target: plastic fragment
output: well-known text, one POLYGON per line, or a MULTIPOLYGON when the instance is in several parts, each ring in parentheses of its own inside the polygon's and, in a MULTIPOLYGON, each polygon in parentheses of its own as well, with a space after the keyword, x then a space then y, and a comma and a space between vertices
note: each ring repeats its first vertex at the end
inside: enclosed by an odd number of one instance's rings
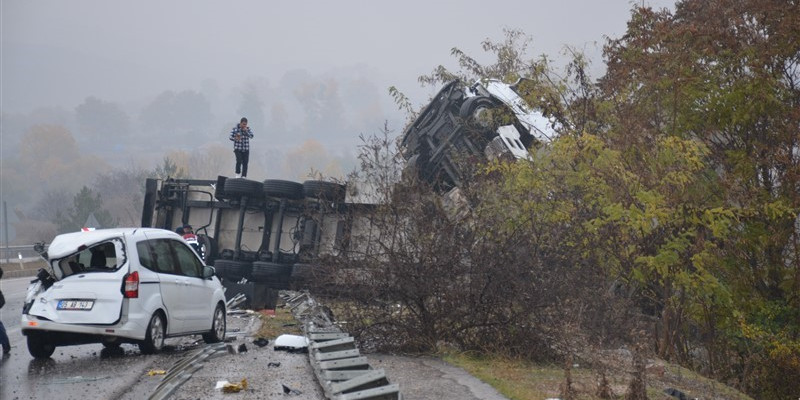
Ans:
POLYGON ((241 380, 241 382, 237 383, 232 383, 225 381, 217 382, 217 386, 219 386, 221 382, 224 382, 221 388, 224 393, 237 393, 243 390, 246 390, 248 386, 246 378, 241 380))
POLYGON ((149 370, 147 373, 148 376, 163 375, 167 374, 165 370, 152 369, 154 370, 149 370))

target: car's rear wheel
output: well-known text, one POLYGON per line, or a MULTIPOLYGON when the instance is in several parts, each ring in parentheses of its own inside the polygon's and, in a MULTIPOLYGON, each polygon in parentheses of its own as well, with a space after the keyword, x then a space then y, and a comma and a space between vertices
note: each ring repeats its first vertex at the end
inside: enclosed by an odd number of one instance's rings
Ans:
POLYGON ((56 346, 50 341, 48 339, 46 335, 38 333, 29 333, 27 336, 27 345, 29 352, 34 358, 41 359, 49 358, 54 352, 56 346))
POLYGON ((157 312, 152 316, 147 328, 145 339, 137 344, 143 354, 153 354, 159 352, 164 347, 165 333, 165 326, 163 316, 157 312))
POLYGON ((226 328, 226 317, 224 308, 221 304, 216 307, 213 317, 211 331, 202 335, 205 343, 217 343, 223 341, 225 336, 226 328))

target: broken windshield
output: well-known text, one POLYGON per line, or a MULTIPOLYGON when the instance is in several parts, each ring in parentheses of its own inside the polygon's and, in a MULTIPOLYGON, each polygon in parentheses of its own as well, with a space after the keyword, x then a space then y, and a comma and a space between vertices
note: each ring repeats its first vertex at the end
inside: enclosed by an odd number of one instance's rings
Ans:
POLYGON ((86 247, 81 245, 79 251, 68 256, 54 261, 55 273, 61 275, 59 279, 78 274, 100 272, 113 272, 119 269, 125 262, 124 243, 119 239, 113 239, 86 247))

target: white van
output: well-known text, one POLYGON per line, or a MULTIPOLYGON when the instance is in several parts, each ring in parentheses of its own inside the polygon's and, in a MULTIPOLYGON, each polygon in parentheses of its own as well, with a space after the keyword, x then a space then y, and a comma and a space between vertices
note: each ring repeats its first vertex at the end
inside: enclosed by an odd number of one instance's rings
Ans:
POLYGON ((120 228, 77 232, 57 236, 43 255, 47 259, 49 270, 41 270, 29 287, 22 314, 21 329, 27 340, 29 352, 34 358, 49 358, 58 346, 99 343, 107 347, 117 347, 123 343, 137 343, 142 353, 149 354, 161 351, 166 337, 201 334, 208 344, 224 340, 226 325, 226 312, 223 288, 212 267, 206 265, 192 248, 177 234, 167 230, 148 228, 120 228))

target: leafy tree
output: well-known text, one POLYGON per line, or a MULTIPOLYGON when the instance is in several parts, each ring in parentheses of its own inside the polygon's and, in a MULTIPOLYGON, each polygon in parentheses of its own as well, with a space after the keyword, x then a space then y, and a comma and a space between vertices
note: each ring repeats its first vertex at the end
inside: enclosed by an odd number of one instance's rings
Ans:
MULTIPOLYGON (((689 223, 696 226, 695 233, 681 241, 688 267, 707 271, 716 281, 703 280, 694 283, 707 294, 690 301, 682 320, 668 332, 688 331, 688 323, 700 328, 711 352, 710 371, 721 373, 758 369, 758 376, 733 374, 727 376, 742 383, 752 393, 763 398, 786 398, 793 390, 782 383, 800 378, 798 331, 799 262, 797 216, 800 210, 800 165, 797 130, 800 125, 798 75, 800 56, 800 11, 796 2, 763 0, 741 1, 679 1, 674 14, 642 8, 634 10, 626 35, 607 44, 608 73, 600 82, 611 127, 607 132, 609 145, 646 164, 644 148, 668 136, 700 141, 708 150, 707 167, 702 173, 704 189, 684 204, 689 223), (783 368, 783 374, 775 374, 775 368, 783 368)), ((655 286, 665 290, 671 304, 677 301, 685 294, 668 280, 655 286)), ((661 353, 675 351, 676 342, 662 343, 661 353)), ((657 177, 647 170, 641 170, 645 181, 655 182, 657 177)), ((663 259, 651 259, 650 265, 663 265, 663 259)), ((680 236, 675 231, 671 244, 680 236)))
POLYGON ((187 173, 185 169, 178 166, 174 160, 169 157, 164 157, 162 165, 156 167, 153 173, 154 176, 161 179, 174 178, 176 179, 181 178, 187 178, 187 173))
POLYGON ((116 220, 112 217, 109 211, 103 208, 103 201, 100 193, 95 193, 85 185, 73 198, 73 204, 66 215, 62 215, 58 222, 60 233, 77 231, 82 228, 91 214, 93 214, 102 228, 109 228, 117 226, 116 220))
POLYGON ((148 175, 147 171, 134 167, 126 169, 115 169, 100 175, 95 179, 92 185, 92 191, 103 195, 103 206, 120 226, 138 226, 141 221, 141 216, 145 187, 145 182, 148 175))

